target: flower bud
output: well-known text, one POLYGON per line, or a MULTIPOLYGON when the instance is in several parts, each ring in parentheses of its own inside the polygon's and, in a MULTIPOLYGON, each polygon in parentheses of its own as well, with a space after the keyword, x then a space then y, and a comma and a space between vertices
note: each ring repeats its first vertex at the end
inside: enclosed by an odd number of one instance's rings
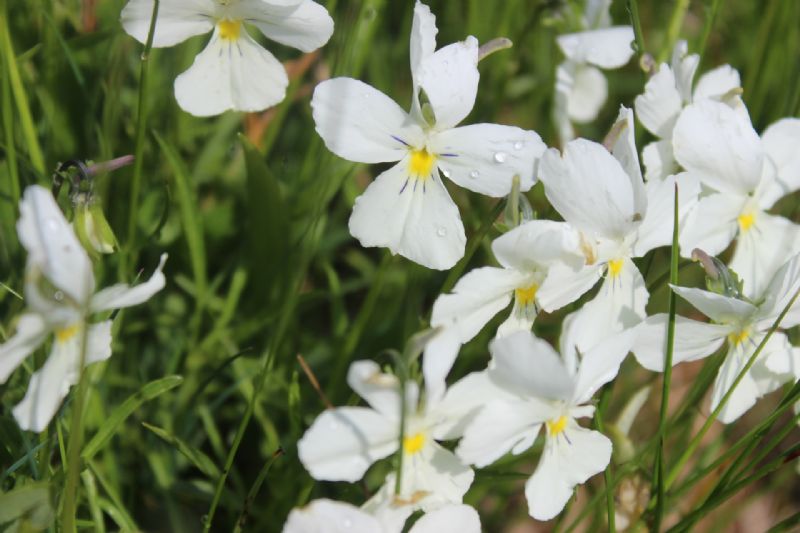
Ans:
POLYGON ((103 212, 97 197, 91 197, 87 195, 80 195, 75 205, 75 214, 73 225, 77 236, 83 246, 92 254, 111 254, 117 249, 117 240, 103 212))

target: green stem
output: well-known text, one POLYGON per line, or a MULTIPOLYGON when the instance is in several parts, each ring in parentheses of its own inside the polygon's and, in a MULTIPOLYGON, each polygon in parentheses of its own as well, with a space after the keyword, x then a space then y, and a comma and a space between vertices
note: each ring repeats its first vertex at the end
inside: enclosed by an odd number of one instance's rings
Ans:
POLYGON ((705 20, 700 40, 696 49, 696 53, 700 56, 700 63, 702 63, 710 32, 716 19, 720 4, 721 4, 721 0, 713 0, 711 7, 707 11, 705 20))
MULTIPOLYGON (((670 290, 668 318, 666 349, 658 432, 658 442, 654 467, 653 478, 657 480, 657 496, 653 527, 653 531, 659 531, 663 515, 665 499, 665 487, 663 471, 664 439, 668 425, 668 409, 674 347, 676 316, 676 293, 670 290)), ((676 181, 674 190, 673 233, 670 267, 670 282, 673 286, 678 284, 678 271, 679 249, 678 241, 679 231, 679 189, 676 181)))
MULTIPOLYGON (((12 112, 11 95, 12 92, 8 76, 2 76, 2 115, 4 132, 6 155, 6 159, 11 188, 11 195, 14 206, 15 213, 18 208, 20 197, 20 187, 14 131, 12 112)), ((0 18, 5 18, 5 12, 1 12, 0 18)), ((3 31, 6 30, 4 26, 3 31)))
POLYGON ((154 0, 149 29, 144 49, 141 55, 136 134, 134 149, 134 160, 130 190, 127 235, 127 241, 121 252, 122 258, 120 265, 126 272, 129 268, 129 262, 134 263, 135 249, 136 227, 141 181, 147 115, 146 111, 147 103, 149 60, 153 42, 160 1, 154 0))
POLYGON ((89 325, 84 321, 82 325, 79 367, 79 380, 75 397, 72 408, 72 417, 68 440, 68 460, 66 465, 67 471, 64 493, 64 501, 62 509, 62 531, 69 533, 74 533, 76 529, 77 495, 78 482, 81 469, 80 451, 83 429, 83 411, 88 384, 85 369, 86 356, 89 325))
POLYGON ((263 466, 251 488, 246 498, 242 511, 234 529, 234 533, 240 533, 246 522, 251 507, 270 469, 277 459, 284 454, 283 450, 279 448, 263 466))
POLYGON ((677 0, 674 7, 669 23, 667 31, 667 37, 664 45, 661 49, 658 58, 660 64, 668 59, 678 38, 686 12, 689 6, 689 0, 677 0))
POLYGON ((630 17, 634 32, 637 53, 640 57, 646 53, 646 47, 641 25, 638 8, 638 0, 628 0, 628 4, 627 4, 630 17))
MULTIPOLYGON (((606 506, 608 525, 608 531, 611 533, 616 533, 615 516, 614 489, 615 485, 613 479, 613 460, 610 460, 604 472, 604 478, 606 501, 606 506)), ((604 432, 604 426, 603 419, 613 383, 613 382, 604 388, 598 406, 597 413, 595 417, 595 425, 597 430, 602 433, 604 432)))
POLYGON ((402 486, 402 476, 404 452, 405 429, 407 414, 406 389, 406 383, 408 376, 407 361, 402 357, 398 357, 397 370, 399 381, 400 409, 400 417, 398 437, 398 447, 396 469, 396 474, 394 493, 397 497, 401 494, 402 486))

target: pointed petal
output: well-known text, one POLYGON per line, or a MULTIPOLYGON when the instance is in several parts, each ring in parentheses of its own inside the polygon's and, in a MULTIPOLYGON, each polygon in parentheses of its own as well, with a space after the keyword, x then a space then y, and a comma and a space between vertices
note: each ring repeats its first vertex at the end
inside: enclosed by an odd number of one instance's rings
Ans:
POLYGON ((429 406, 438 403, 446 392, 446 378, 452 368, 461 346, 461 342, 458 333, 453 329, 443 329, 427 342, 424 350, 422 367, 426 396, 426 401, 429 406))
POLYGON ((397 450, 399 428, 396 422, 387 419, 381 414, 369 408, 355 407, 342 407, 324 411, 315 421, 298 442, 298 454, 301 461, 312 477, 319 480, 354 482, 360 480, 371 464, 393 453, 397 450))
POLYGON ((367 360, 361 360, 351 363, 347 376, 347 382, 351 389, 367 402, 371 407, 388 419, 395 419, 399 421, 401 408, 400 401, 400 384, 396 376, 383 373, 379 365, 373 361, 367 360))
MULTIPOLYGON (((193 36, 207 33, 215 27, 212 16, 215 10, 215 4, 213 0, 181 0, 160 3, 153 38, 153 47, 169 47, 181 42, 193 36)), ((120 17, 123 28, 130 35, 140 42, 144 44, 147 39, 153 10, 154 0, 130 0, 123 9, 120 17)))
POLYGON ((683 106, 683 101, 676 85, 676 79, 671 69, 666 64, 662 64, 657 72, 646 83, 644 93, 635 98, 635 108, 638 118, 645 128, 659 138, 666 139, 671 138, 673 127, 683 106))
POLYGON ((515 270, 492 267, 483 267, 471 271, 459 280, 453 289, 452 293, 440 295, 434 303, 431 320, 431 326, 442 326, 456 331, 461 342, 465 343, 472 339, 492 318, 509 304, 515 289, 524 286, 530 275, 515 270))
POLYGON ((92 298, 90 306, 92 312, 95 312, 128 307, 140 304, 148 300, 165 286, 165 277, 162 272, 168 254, 162 254, 159 263, 150 279, 145 282, 132 286, 125 284, 118 284, 99 291, 92 298))
POLYGON ((349 223, 350 232, 365 247, 377 246, 388 247, 392 253, 399 254, 426 267, 440 270, 449 269, 463 256, 466 239, 458 210, 438 176, 434 175, 424 180, 409 178, 407 170, 408 163, 406 158, 397 165, 381 174, 356 201, 349 223))
POLYGON ((246 30, 242 29, 237 39, 220 38, 219 29, 215 29, 211 39, 202 52, 197 55, 191 67, 176 78, 174 86, 176 100, 183 110, 195 116, 214 116, 229 110, 252 112, 259 111, 275 105, 284 99, 288 78, 283 65, 270 53, 250 37, 246 30))
POLYGON ((797 148, 800 143, 800 119, 794 118, 785 118, 774 123, 765 130, 762 136, 763 145, 768 157, 772 160, 777 170, 777 180, 781 187, 784 195, 800 189, 800 152, 797 148))
POLYGON ((529 331, 520 331, 509 336, 494 339, 489 346, 492 357, 492 363, 489 369, 489 377, 498 384, 507 386, 509 390, 527 398, 533 396, 545 399, 564 400, 571 398, 574 388, 573 378, 567 371, 561 358, 548 343, 536 337, 529 331))
POLYGON ((504 196, 510 193, 514 175, 520 176, 520 187, 523 192, 529 190, 535 182, 535 172, 538 160, 547 148, 537 133, 514 127, 492 124, 476 124, 447 130, 434 134, 429 140, 428 149, 440 155, 436 162, 443 174, 461 187, 483 194, 494 197, 504 196))
POLYGON ((738 195, 745 195, 755 190, 761 177, 764 156, 760 139, 747 118, 722 103, 709 100, 703 100, 686 107, 676 123, 673 134, 673 147, 676 160, 688 171, 696 175, 702 183, 720 192, 738 195))
POLYGON ((618 26, 614 27, 563 35, 557 37, 557 43, 567 58, 579 62, 586 62, 605 69, 612 69, 621 67, 629 61, 634 52, 631 44, 634 40, 633 29, 629 26, 618 26))
POLYGON ((283 528, 283 533, 374 533, 382 530, 381 525, 375 517, 348 503, 324 499, 318 499, 301 508, 296 508, 291 511, 283 528))
POLYGON ((630 178, 619 163, 602 145, 582 139, 577 139, 567 144, 562 158, 554 148, 545 152, 540 164, 540 179, 544 182, 546 197, 566 221, 590 235, 598 234, 609 239, 622 239, 633 230, 643 214, 636 211, 635 196, 630 178))
POLYGON ((675 77, 677 89, 684 104, 692 101, 692 86, 694 78, 699 62, 700 58, 698 54, 688 54, 688 45, 685 39, 677 42, 672 54, 671 65, 675 77))
POLYGON ((323 6, 311 0, 305 0, 290 9, 281 6, 277 7, 261 0, 241 0, 236 7, 237 14, 241 13, 243 19, 254 25, 266 36, 272 40, 305 52, 310 52, 319 48, 328 42, 333 32, 334 24, 333 20, 323 6))
POLYGON ((642 151, 642 161, 645 167, 645 176, 648 181, 663 179, 676 172, 677 167, 672 150, 671 134, 667 140, 658 141, 647 144, 642 151))
POLYGON ((616 122, 612 128, 617 130, 617 137, 611 147, 612 154, 617 160, 625 171, 631 183, 635 212, 643 216, 647 211, 647 197, 645 189, 635 141, 635 134, 633 112, 624 106, 620 106, 620 111, 616 122))
POLYGON ((641 257, 654 248, 671 245, 674 213, 675 182, 678 183, 678 204, 679 229, 685 227, 689 214, 697 205, 701 188, 699 182, 690 173, 682 173, 676 176, 672 175, 664 179, 648 181, 645 187, 648 200, 648 207, 642 223, 637 230, 637 236, 633 253, 635 257, 641 257))
POLYGON ((540 306, 544 311, 551 312, 573 302, 593 287, 602 275, 603 265, 593 265, 578 269, 574 269, 565 265, 554 264, 549 270, 547 276, 537 292, 537 300, 540 306))
POLYGON ((680 230, 679 240, 682 256, 690 257, 693 249, 698 247, 710 255, 718 255, 727 248, 736 235, 739 228, 738 219, 747 199, 743 196, 716 193, 706 196, 700 197, 694 209, 690 210, 680 230))
POLYGON ((409 533, 481 533, 481 525, 479 515, 475 509, 467 505, 459 504, 461 505, 450 505, 428 512, 418 519, 409 531, 409 533))
POLYGON ((435 17, 428 6, 417 1, 415 5, 410 40, 410 62, 412 76, 416 86, 417 82, 417 73, 422 62, 434 53, 436 46, 436 36, 438 32, 435 17))
POLYGON ((675 286, 671 285, 673 291, 693 305, 697 309, 717 323, 723 323, 740 322, 751 317, 756 313, 757 309, 753 304, 737 299, 710 292, 702 289, 675 286))
POLYGON ((16 327, 16 333, 0 346, 0 384, 5 383, 11 374, 25 359, 31 353, 46 340, 49 329, 40 315, 33 313, 25 313, 19 317, 16 327))
POLYGON ((538 520, 548 520, 556 516, 564 507, 571 496, 576 485, 583 483, 592 476, 604 470, 610 461, 612 445, 610 440, 600 433, 582 428, 570 419, 569 427, 562 435, 555 438, 549 437, 538 466, 532 477, 526 482, 525 493, 528 502, 530 515, 538 520))
POLYGON ((479 73, 477 68, 478 58, 478 40, 470 36, 464 41, 451 44, 440 49, 430 56, 421 61, 417 74, 416 81, 425 92, 433 109, 436 120, 435 128, 440 131, 456 126, 468 115, 474 106, 479 79, 479 73))
MULTIPOLYGON (((672 361, 673 366, 681 362, 699 360, 717 351, 731 331, 729 326, 699 322, 680 316, 676 316, 676 321, 672 361)), ((664 314, 658 314, 649 317, 636 328, 636 339, 631 349, 639 363, 649 370, 659 372, 663 371, 666 354, 666 346, 668 315, 664 314)))
POLYGON ((410 145, 415 145, 422 141, 422 132, 419 126, 411 122, 408 114, 387 96, 369 85, 351 78, 336 78, 320 83, 315 89, 311 103, 316 130, 325 142, 327 148, 342 158, 363 163, 375 163, 401 160, 407 153, 410 145))
POLYGON ((719 100, 722 96, 733 90, 741 88, 741 83, 740 76, 737 70, 728 65, 722 65, 704 74, 699 78, 694 91, 693 98, 695 102, 704 99, 715 99, 719 100))

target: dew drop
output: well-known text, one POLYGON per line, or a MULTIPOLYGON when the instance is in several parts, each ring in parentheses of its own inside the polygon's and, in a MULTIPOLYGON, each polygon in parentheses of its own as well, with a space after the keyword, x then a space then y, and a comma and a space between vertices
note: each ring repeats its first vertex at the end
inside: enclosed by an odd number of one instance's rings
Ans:
POLYGON ((54 296, 53 296, 56 301, 63 301, 64 297, 64 293, 62 291, 58 290, 54 293, 54 296))
POLYGON ((443 226, 442 228, 441 226, 437 228, 437 235, 440 237, 444 237, 447 235, 447 231, 443 226))
POLYGON ((494 155, 494 161, 499 164, 501 164, 505 162, 507 158, 507 154, 503 152, 496 152, 494 155))
POLYGON ((521 150, 523 147, 523 143, 522 141, 518 141, 513 144, 513 148, 516 150, 521 150))
POLYGON ((478 170, 472 170, 469 174, 470 178, 475 179, 476 179, 479 177, 480 173, 478 170))

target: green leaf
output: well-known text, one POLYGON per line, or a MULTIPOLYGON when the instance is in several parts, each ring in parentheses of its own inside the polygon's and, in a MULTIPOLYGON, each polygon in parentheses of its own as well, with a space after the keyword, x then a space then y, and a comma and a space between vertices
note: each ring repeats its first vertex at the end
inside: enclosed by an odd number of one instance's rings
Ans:
POLYGON ((183 380, 182 376, 173 375, 153 381, 145 385, 114 410, 92 439, 84 448, 81 455, 82 459, 88 462, 98 451, 104 447, 116 432, 120 425, 137 409, 145 402, 153 399, 165 392, 181 384, 183 380))
POLYGON ((53 508, 51 502, 49 484, 30 484, 0 495, 0 525, 16 520, 24 521, 26 526, 34 530, 41 530, 47 528, 52 522, 54 518, 53 508))
POLYGON ((143 426, 174 447, 190 461, 193 465, 210 478, 216 479, 220 473, 219 469, 213 461, 204 453, 191 446, 162 428, 157 427, 144 422, 143 426))

